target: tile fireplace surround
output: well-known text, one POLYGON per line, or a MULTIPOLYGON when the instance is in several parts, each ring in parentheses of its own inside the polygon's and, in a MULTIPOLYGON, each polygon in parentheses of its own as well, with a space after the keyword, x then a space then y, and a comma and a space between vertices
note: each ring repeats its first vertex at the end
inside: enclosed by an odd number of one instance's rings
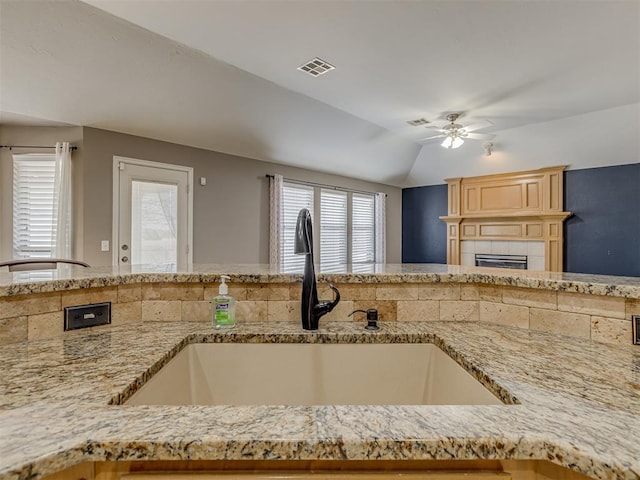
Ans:
POLYGON ((545 246, 543 241, 514 241, 492 240, 464 240, 460 242, 461 256, 461 265, 466 266, 475 266, 475 254, 519 255, 523 255, 527 256, 527 270, 538 271, 543 271, 545 266, 545 246))

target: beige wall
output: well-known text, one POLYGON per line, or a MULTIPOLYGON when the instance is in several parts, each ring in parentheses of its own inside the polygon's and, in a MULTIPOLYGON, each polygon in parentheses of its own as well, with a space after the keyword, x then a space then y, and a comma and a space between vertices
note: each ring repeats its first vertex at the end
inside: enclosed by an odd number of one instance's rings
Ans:
MULTIPOLYGON (((83 213, 82 208, 83 204, 81 196, 82 190, 81 185, 83 173, 83 160, 82 127, 32 127, 0 125, 0 145, 17 145, 54 146, 57 141, 67 141, 79 148, 72 153, 74 201, 74 222, 77 227, 74 242, 74 250, 76 258, 82 258, 83 254, 82 223, 83 213)), ((13 166, 12 153, 52 153, 55 149, 14 149, 2 148, 0 154, 0 259, 7 260, 12 258, 12 170, 13 166)))
POLYGON ((401 263, 401 189, 373 183, 250 159, 92 128, 83 127, 81 163, 83 167, 81 188, 83 229, 83 259, 93 266, 110 265, 112 260, 111 252, 100 252, 100 240, 112 240, 112 168, 114 155, 193 167, 195 180, 194 193, 194 263, 268 263, 268 181, 265 175, 277 173, 291 178, 375 192, 387 192, 387 262, 401 263), (199 177, 207 177, 207 186, 199 186, 199 177))
POLYGON ((99 252, 100 240, 111 239, 112 181, 112 164, 114 155, 193 167, 195 180, 194 193, 194 263, 268 263, 268 173, 278 173, 291 178, 371 191, 383 191, 388 194, 387 225, 388 245, 387 258, 390 263, 399 263, 401 259, 401 189, 387 186, 270 163, 139 137, 85 127, 83 140, 86 153, 84 182, 85 260, 94 266, 111 264, 111 252, 99 252), (207 186, 199 186, 199 177, 207 177, 207 186))

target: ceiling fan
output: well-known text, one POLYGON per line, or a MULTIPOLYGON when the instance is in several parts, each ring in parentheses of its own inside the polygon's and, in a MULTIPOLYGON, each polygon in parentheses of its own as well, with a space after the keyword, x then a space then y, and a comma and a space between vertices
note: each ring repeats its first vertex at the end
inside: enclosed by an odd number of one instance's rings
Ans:
POLYGON ((420 142, 433 139, 444 138, 441 144, 444 148, 454 149, 459 147, 463 144, 465 139, 484 140, 492 140, 496 135, 481 133, 470 133, 476 130, 493 125, 487 119, 467 126, 455 123, 461 115, 460 113, 451 113, 445 117, 450 123, 442 127, 438 127, 434 125, 425 126, 425 128, 436 129, 439 133, 434 135, 416 140, 420 142))

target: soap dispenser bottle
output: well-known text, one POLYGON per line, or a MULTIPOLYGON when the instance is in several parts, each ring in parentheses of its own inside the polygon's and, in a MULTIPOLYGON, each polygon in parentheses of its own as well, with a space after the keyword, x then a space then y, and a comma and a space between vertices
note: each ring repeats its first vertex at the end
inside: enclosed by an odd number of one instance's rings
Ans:
POLYGON ((221 275, 221 284, 219 288, 219 295, 213 299, 213 317, 212 321, 213 327, 217 329, 230 328, 235 327, 235 299, 228 295, 228 286, 224 280, 230 280, 230 277, 225 275, 221 275))

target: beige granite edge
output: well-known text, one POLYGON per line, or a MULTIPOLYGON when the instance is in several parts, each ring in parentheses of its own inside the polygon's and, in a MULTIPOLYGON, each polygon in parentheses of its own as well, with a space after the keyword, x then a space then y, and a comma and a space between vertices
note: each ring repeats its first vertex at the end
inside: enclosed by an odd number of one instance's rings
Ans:
MULTIPOLYGON (((379 273, 317 274, 318 283, 328 282, 348 284, 391 284, 448 283, 496 285, 500 286, 585 294, 640 299, 640 282, 636 283, 635 278, 627 278, 627 284, 618 277, 611 277, 612 283, 602 283, 602 281, 590 281, 587 274, 583 280, 545 278, 536 275, 524 276, 506 274, 478 272, 454 273, 433 272, 427 273, 408 273, 379 273)), ((218 283, 221 273, 132 273, 130 274, 106 274, 68 279, 33 282, 11 283, 5 281, 0 287, 0 298, 37 293, 48 293, 93 288, 100 288, 127 285, 158 283, 218 283)), ((232 274, 232 283, 293 283, 301 281, 301 274, 259 273, 254 274, 246 273, 232 274)), ((548 273, 550 276, 562 274, 548 273)))

